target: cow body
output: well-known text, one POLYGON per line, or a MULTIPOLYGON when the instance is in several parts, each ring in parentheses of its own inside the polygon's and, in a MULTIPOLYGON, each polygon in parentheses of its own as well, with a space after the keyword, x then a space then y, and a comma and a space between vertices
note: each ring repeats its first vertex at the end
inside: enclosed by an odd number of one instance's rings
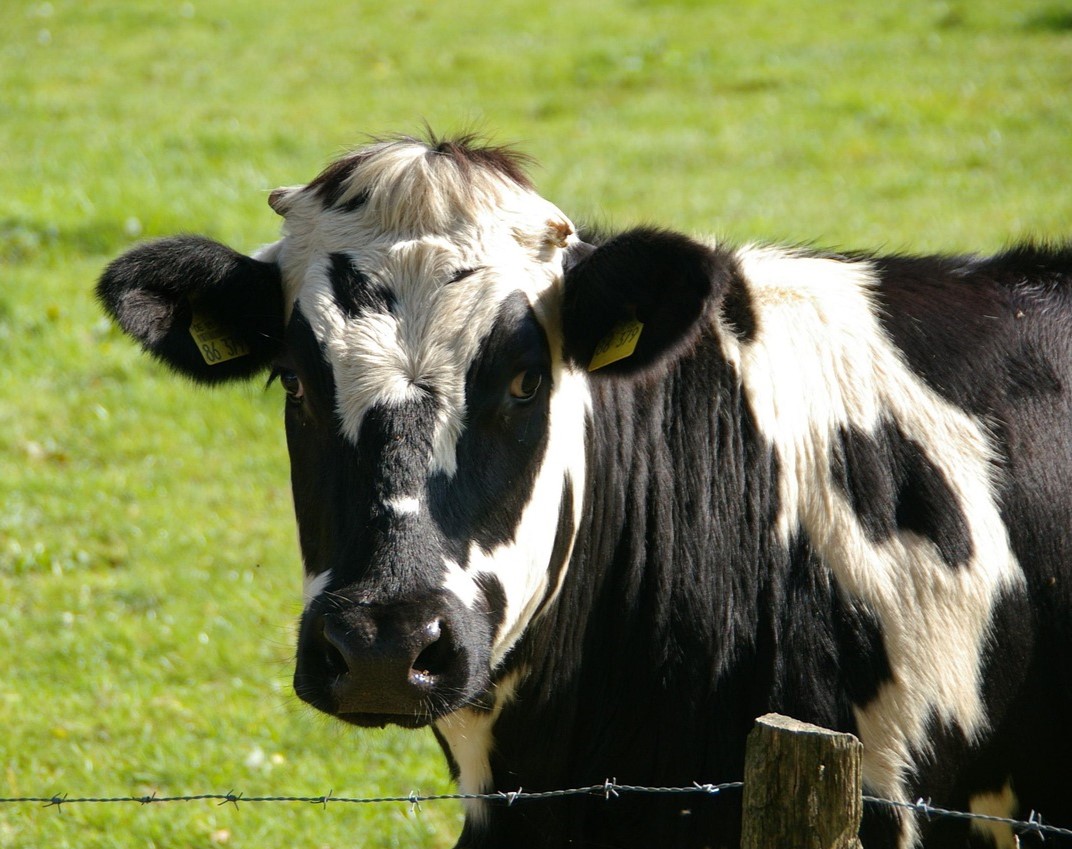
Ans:
MULTIPOLYGON (((466 141, 387 140, 342 159, 306 186, 274 192, 271 205, 285 217, 284 237, 251 260, 207 240, 184 238, 143 245, 111 265, 98 288, 107 309, 155 355, 203 383, 274 369, 287 394, 286 421, 306 590, 294 686, 308 703, 357 725, 433 726, 464 793, 552 790, 604 782, 683 786, 740 779, 745 736, 756 716, 774 710, 862 737, 866 791, 900 802, 926 797, 943 806, 1072 824, 1072 793, 1062 777, 1072 744, 1062 724, 1072 707, 1072 680, 1066 653, 1072 634, 1072 502, 1070 249, 1024 247, 987 259, 842 256, 754 246, 735 248, 648 229, 584 243, 563 214, 533 191, 516 156, 466 141), (188 332, 192 317, 209 315, 237 355, 211 364, 188 332), (594 353, 609 346, 620 357, 590 372, 594 353)), ((460 847, 734 846, 739 832, 739 798, 651 797, 469 803, 460 847)), ((924 822, 873 806, 865 814, 865 846, 1014 845, 1011 831, 953 821, 924 822)))

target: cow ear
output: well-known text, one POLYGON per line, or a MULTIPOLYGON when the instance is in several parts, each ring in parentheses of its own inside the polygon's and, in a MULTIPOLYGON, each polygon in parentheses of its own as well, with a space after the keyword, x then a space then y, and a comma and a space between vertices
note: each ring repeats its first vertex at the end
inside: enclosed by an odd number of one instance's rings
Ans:
POLYGON ((719 252, 681 234, 653 229, 636 229, 622 233, 595 248, 583 244, 572 249, 574 256, 567 258, 564 283, 563 327, 566 356, 595 375, 625 375, 641 373, 685 351, 695 342, 712 299, 719 297, 730 275, 719 252))
POLYGON ((197 236, 180 236, 141 244, 112 262, 105 270, 97 285, 98 300, 125 332, 140 342, 144 349, 180 373, 204 384, 248 378, 267 368, 281 349, 283 334, 283 299, 279 266, 248 257, 214 241, 197 236))

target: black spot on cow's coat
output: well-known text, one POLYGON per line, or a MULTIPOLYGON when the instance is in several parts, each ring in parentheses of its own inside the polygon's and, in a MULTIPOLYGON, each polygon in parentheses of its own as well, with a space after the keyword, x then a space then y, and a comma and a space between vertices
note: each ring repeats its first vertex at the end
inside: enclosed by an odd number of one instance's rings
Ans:
POLYGON ((1025 344, 1020 350, 1010 353, 1006 361, 1007 385, 1007 397, 1013 402, 1042 395, 1058 395, 1062 390, 1062 383, 1045 354, 1032 344, 1025 344))
POLYGON ((766 606, 784 613, 759 632, 763 639, 756 649, 759 658, 791 657, 810 658, 807 664, 776 663, 770 671, 769 687, 778 693, 776 704, 779 710, 793 716, 809 716, 820 706, 852 722, 852 710, 865 706, 876 697, 881 686, 893 678, 880 621, 877 615, 866 603, 844 591, 832 578, 829 566, 817 553, 808 535, 800 530, 789 545, 786 569, 766 590, 769 602, 766 606))
POLYGON ((835 589, 832 621, 835 638, 844 658, 842 669, 842 682, 845 692, 855 705, 864 707, 877 696, 880 686, 892 679, 892 673, 883 638, 881 626, 875 613, 862 601, 850 598, 835 589))
POLYGON ((959 502, 942 471, 931 461, 920 444, 906 437, 896 425, 886 421, 873 436, 853 426, 841 428, 832 446, 831 472, 835 482, 845 494, 862 525, 872 540, 879 542, 889 539, 896 530, 910 531, 925 537, 935 544, 947 565, 954 567, 966 565, 973 553, 971 534, 959 502))
POLYGON ((475 581, 479 588, 484 601, 489 629, 492 634, 496 634, 501 626, 505 617, 507 602, 505 590, 499 578, 489 573, 480 573, 475 577, 475 581))
POLYGON ((1007 402, 1007 393, 1014 398, 1055 392, 1060 383, 1052 367, 1055 350, 1054 325, 1039 316, 1072 307, 1072 293, 1064 281, 1072 264, 1072 246, 1023 245, 991 257, 867 257, 879 283, 874 293, 881 308, 878 314, 885 329, 915 371, 940 395, 963 409, 990 417, 1007 402))
POLYGON ((834 481, 846 495, 854 512, 870 538, 876 541, 886 541, 895 532, 895 483, 889 461, 877 439, 854 427, 842 428, 833 443, 831 470, 834 481))
POLYGON ((339 253, 332 253, 329 258, 330 263, 329 274, 333 295, 337 305, 351 319, 367 312, 389 312, 394 310, 396 303, 395 295, 384 287, 373 284, 363 272, 357 267, 349 256, 339 253))
POLYGON ((757 320, 750 293, 742 274, 735 266, 729 276, 729 282, 722 303, 722 315, 728 327, 741 341, 746 342, 752 341, 755 337, 757 329, 757 320))

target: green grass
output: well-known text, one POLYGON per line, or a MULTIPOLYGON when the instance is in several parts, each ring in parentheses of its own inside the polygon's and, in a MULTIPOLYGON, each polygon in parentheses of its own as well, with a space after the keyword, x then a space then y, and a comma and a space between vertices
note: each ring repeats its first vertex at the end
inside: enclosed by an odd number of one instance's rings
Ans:
MULTIPOLYGON (((460 4, 373 0, 351 5, 253 1, 152 4, 132 2, 8 3, 0 14, 0 655, 0 795, 137 795, 240 791, 250 795, 398 795, 449 790, 447 773, 428 734, 360 733, 329 723, 302 707, 288 689, 301 584, 277 394, 253 386, 203 392, 167 375, 106 324, 91 297, 101 265, 139 238, 183 231, 203 233, 247 250, 276 237, 278 224, 264 202, 271 187, 309 180, 332 156, 371 133, 478 128, 519 144, 543 163, 533 174, 544 193, 577 219, 624 224, 648 222, 746 239, 807 241, 829 246, 932 250, 990 250, 1021 237, 1054 238, 1072 233, 1072 19, 1063 5, 1002 0, 847 2, 479 2, 460 4)), ((174 806, 0 806, 0 845, 7 847, 447 847, 457 833, 460 812, 452 805, 333 807, 194 803, 174 806)))

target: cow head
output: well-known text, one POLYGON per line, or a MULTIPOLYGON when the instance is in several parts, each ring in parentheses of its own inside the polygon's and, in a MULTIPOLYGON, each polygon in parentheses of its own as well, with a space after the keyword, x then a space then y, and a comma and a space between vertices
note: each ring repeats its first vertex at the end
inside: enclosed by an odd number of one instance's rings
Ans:
POLYGON ((282 238, 251 259, 206 238, 180 237, 140 245, 110 265, 98 285, 99 298, 124 329, 161 360, 200 383, 243 378, 269 371, 285 392, 285 420, 305 580, 305 606, 300 628, 294 686, 303 700, 358 725, 423 725, 464 706, 481 705, 524 629, 552 604, 566 574, 584 503, 586 423, 592 379, 631 379, 685 348, 696 337, 715 279, 712 251, 679 235, 632 230, 595 248, 580 241, 566 216, 532 190, 518 155, 472 141, 379 141, 338 161, 307 185, 273 192, 269 203, 284 219, 282 238), (625 321, 644 323, 633 353, 589 375, 594 350, 625 321))

